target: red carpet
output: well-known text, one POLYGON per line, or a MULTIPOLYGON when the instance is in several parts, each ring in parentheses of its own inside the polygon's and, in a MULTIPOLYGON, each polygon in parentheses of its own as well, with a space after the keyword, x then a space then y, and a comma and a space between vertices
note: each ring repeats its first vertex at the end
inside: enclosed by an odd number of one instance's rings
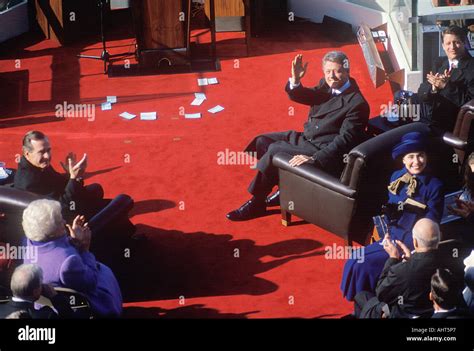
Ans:
MULTIPOLYGON (((371 107, 371 116, 377 115, 381 104, 387 103, 392 94, 388 84, 376 90, 372 84, 358 43, 334 43, 323 38, 317 25, 304 23, 285 33, 255 40, 250 57, 240 57, 236 68, 235 55, 245 55, 245 49, 237 35, 219 35, 222 70, 218 72, 109 78, 102 74, 102 62, 75 58, 77 53, 100 54, 100 44, 63 48, 48 40, 34 41, 33 34, 14 42, 12 48, 0 57, 0 76, 10 72, 26 71, 27 95, 21 105, 21 112, 11 112, 0 119, 2 131, 0 159, 15 168, 15 155, 21 151, 21 139, 27 130, 38 129, 50 136, 54 154, 53 164, 57 170, 68 151, 89 154, 88 181, 102 183, 108 197, 124 192, 137 201, 131 219, 148 239, 131 246, 131 258, 121 256, 123 248, 111 240, 110 249, 116 256, 109 263, 119 276, 126 302, 125 316, 202 318, 211 317, 239 318, 322 317, 337 318, 350 312, 353 306, 341 298, 339 283, 344 261, 324 259, 324 247, 344 244, 341 239, 311 224, 282 227, 278 211, 266 217, 242 223, 230 223, 224 215, 249 198, 246 189, 255 172, 247 166, 217 164, 217 153, 224 151, 241 151, 257 133, 294 129, 301 130, 309 108, 290 102, 283 89, 290 72, 290 61, 300 51, 311 64, 303 83, 313 86, 321 77, 321 58, 327 51, 337 49, 347 53, 352 64, 351 74, 358 82, 371 107), (96 118, 92 123, 83 118, 55 118, 55 104, 70 103, 96 103, 96 118), (135 114, 157 110, 159 117, 157 121, 124 120, 117 115, 125 111, 135 114), (100 104, 108 95, 116 95, 119 99, 111 111, 100 111, 100 104), (179 114, 181 106, 188 112, 203 112, 202 120, 186 120, 179 114), (200 107, 189 106, 196 92, 205 92, 208 98, 200 107), (197 87, 199 77, 218 77, 219 85, 197 87), (206 110, 218 104, 226 109, 212 116, 206 110), (288 115, 290 106, 295 108, 295 116, 288 115)), ((133 50, 133 39, 123 38, 109 41, 111 54, 133 50)), ((17 102, 9 100, 1 103, 7 107, 17 102)))

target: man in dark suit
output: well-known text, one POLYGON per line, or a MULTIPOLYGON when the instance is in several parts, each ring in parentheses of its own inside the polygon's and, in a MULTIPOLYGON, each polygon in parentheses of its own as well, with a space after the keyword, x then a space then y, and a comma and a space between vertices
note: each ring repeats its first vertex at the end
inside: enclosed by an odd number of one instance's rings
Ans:
POLYGON ((469 316, 466 310, 462 296, 463 280, 457 279, 453 273, 448 269, 444 268, 442 269, 437 269, 431 279, 431 290, 429 294, 429 299, 433 302, 434 313, 432 316, 433 319, 447 319, 468 318, 469 316))
POLYGON ((102 186, 93 183, 92 186, 84 186, 83 178, 87 165, 87 157, 86 153, 81 160, 77 162, 74 154, 70 153, 67 158, 65 163, 60 162, 67 174, 59 174, 51 165, 52 154, 51 147, 48 137, 40 131, 30 131, 23 137, 23 155, 20 160, 18 168, 14 180, 14 187, 23 190, 46 196, 59 201, 63 208, 64 213, 69 217, 73 217, 76 212, 85 213, 89 214, 94 211, 92 207, 101 207, 98 203, 102 200, 103 194, 102 186))
POLYGON ((19 311, 26 311, 31 319, 37 319, 73 318, 74 314, 66 299, 56 293, 52 286, 43 284, 43 274, 41 268, 33 264, 24 264, 17 267, 14 272, 11 279, 11 285, 12 297, 10 301, 0 305, 0 318, 6 318, 19 311), (52 308, 45 306, 38 310, 35 308, 34 303, 39 299, 41 295, 50 299, 54 307, 58 312, 57 314, 52 308))
POLYGON ((454 128, 457 115, 462 105, 474 98, 474 60, 466 49, 466 34, 463 29, 457 26, 451 26, 442 32, 442 45, 447 57, 442 57, 435 60, 433 69, 427 76, 427 81, 421 84, 418 91, 418 95, 422 103, 421 117, 421 121, 430 124, 438 134, 442 134, 447 131, 452 132, 454 128))
POLYGON ((440 256, 437 250, 440 238, 440 232, 438 224, 428 218, 423 218, 416 223, 412 231, 415 250, 414 254, 401 242, 397 240, 396 244, 402 249, 403 257, 387 233, 384 242, 384 248, 390 257, 386 262, 376 287, 376 296, 372 292, 362 291, 355 296, 355 317, 360 318, 406 318, 424 316, 431 316, 433 309, 429 296, 431 285, 431 278, 437 267, 441 265, 440 256))
POLYGON ((278 169, 272 165, 273 156, 280 152, 284 152, 294 156, 289 162, 291 166, 297 167, 305 163, 309 163, 335 174, 342 170, 344 154, 348 153, 352 148, 364 140, 366 127, 369 115, 369 106, 360 91, 354 79, 349 76, 349 62, 347 56, 341 52, 328 52, 323 59, 323 67, 324 77, 316 88, 307 88, 302 86, 301 81, 306 72, 308 63, 303 64, 302 55, 297 55, 292 63, 292 75, 285 88, 291 100, 310 106, 308 120, 304 126, 304 132, 289 131, 265 134, 256 137, 247 147, 245 151, 253 154, 259 159, 257 166, 258 173, 247 190, 254 196, 238 209, 227 214, 227 218, 234 221, 246 220, 263 215, 266 210, 266 206, 279 203, 277 193, 267 199, 274 186, 278 184, 278 169))
POLYGON ((83 177, 87 166, 87 154, 83 155, 82 159, 76 162, 76 158, 73 153, 69 153, 65 162, 61 164, 66 174, 60 174, 51 165, 52 154, 51 147, 48 137, 40 131, 30 131, 23 137, 23 153, 14 180, 14 188, 27 191, 56 200, 61 203, 63 215, 67 221, 71 221, 79 214, 84 215, 89 222, 90 227, 94 234, 101 231, 112 231, 117 228, 122 231, 126 230, 133 233, 135 229, 128 219, 128 213, 134 202, 128 195, 120 194, 111 201, 103 198, 104 192, 100 184, 84 185, 83 177))

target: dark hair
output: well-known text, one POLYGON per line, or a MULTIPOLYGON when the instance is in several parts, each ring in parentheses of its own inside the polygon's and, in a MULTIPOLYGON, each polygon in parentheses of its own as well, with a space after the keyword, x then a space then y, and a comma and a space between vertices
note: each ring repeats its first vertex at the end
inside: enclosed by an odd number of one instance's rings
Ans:
POLYGON ((439 269, 439 267, 432 276, 431 281, 431 292, 434 302, 444 309, 451 309, 457 306, 459 301, 461 285, 456 280, 453 274, 449 269, 443 268, 439 269))
POLYGON ((33 140, 47 140, 47 136, 43 133, 42 132, 33 130, 26 133, 23 139, 23 149, 31 152, 33 149, 31 142, 33 140))
POLYGON ((347 73, 351 72, 350 71, 350 69, 349 60, 345 53, 344 53, 340 51, 331 51, 327 53, 326 53, 322 60, 323 67, 326 62, 332 62, 337 63, 343 66, 347 73))
POLYGON ((466 37, 467 33, 466 34, 465 30, 460 27, 455 25, 451 25, 442 32, 442 38, 444 43, 444 36, 447 34, 449 34, 457 36, 463 43, 466 41, 466 37))

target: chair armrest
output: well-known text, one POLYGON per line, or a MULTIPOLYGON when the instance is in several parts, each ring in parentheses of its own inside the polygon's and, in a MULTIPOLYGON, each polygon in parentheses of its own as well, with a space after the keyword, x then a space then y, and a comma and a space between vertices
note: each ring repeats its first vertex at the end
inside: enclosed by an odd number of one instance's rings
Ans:
POLYGON ((461 150, 466 150, 468 145, 468 142, 454 135, 454 134, 450 132, 446 132, 443 136, 443 141, 448 145, 456 149, 461 150))
POLYGON ((453 131, 453 135, 463 140, 468 140, 471 128, 474 118, 474 99, 465 104, 461 107, 457 117, 455 126, 453 131))
POLYGON ((0 208, 4 209, 9 207, 13 207, 17 208, 22 209, 26 208, 30 202, 41 198, 39 195, 29 192, 17 189, 10 186, 0 186, 0 208))
POLYGON ((297 167, 293 167, 289 165, 289 161, 292 157, 291 155, 284 153, 279 153, 273 157, 273 165, 279 168, 304 178, 310 181, 321 185, 329 189, 345 196, 353 198, 356 194, 356 190, 352 189, 345 185, 337 178, 310 164, 304 164, 297 167))

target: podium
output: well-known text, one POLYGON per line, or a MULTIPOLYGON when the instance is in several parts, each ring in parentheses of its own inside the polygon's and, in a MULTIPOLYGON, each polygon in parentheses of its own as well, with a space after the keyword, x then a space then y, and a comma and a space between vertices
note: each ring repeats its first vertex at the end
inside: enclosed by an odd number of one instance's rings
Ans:
POLYGON ((37 21, 46 38, 58 41, 65 45, 73 43, 84 38, 84 34, 96 34, 99 28, 99 9, 97 4, 97 0, 34 0, 37 21))
POLYGON ((150 69, 164 68, 170 66, 175 66, 190 65, 190 12, 191 0, 132 0, 131 5, 137 41, 137 56, 140 67, 150 69))

